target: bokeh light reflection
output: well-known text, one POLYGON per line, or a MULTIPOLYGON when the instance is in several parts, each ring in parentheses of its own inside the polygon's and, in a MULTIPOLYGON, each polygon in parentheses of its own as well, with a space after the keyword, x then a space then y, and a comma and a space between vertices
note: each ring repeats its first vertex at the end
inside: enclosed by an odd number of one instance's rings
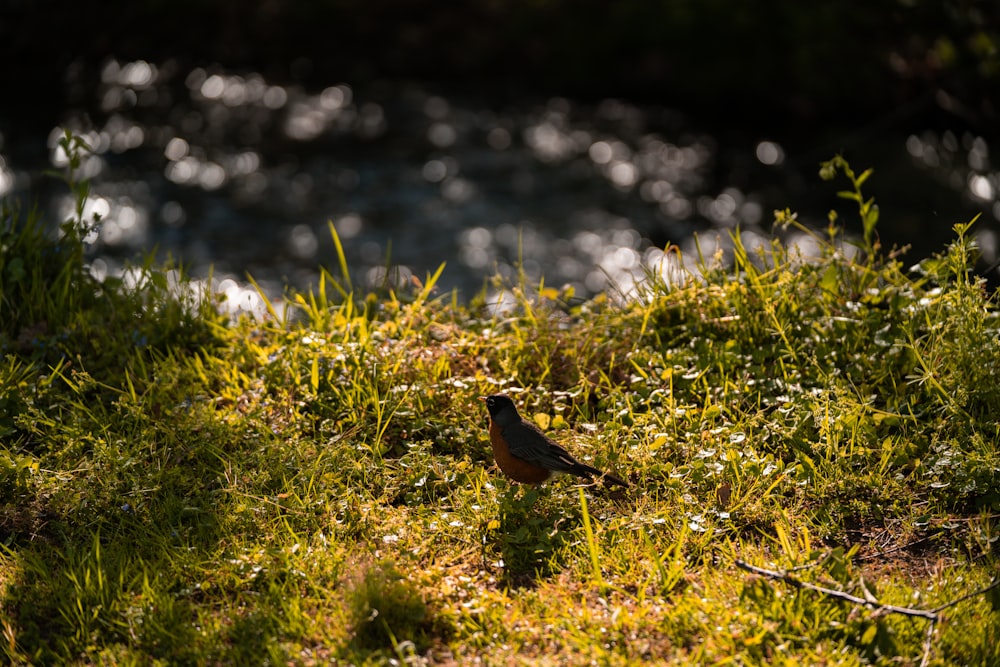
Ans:
POLYGON ((8 168, 5 160, 1 154, 0 157, 0 196, 5 196, 14 188, 15 180, 14 173, 8 168))
POLYGON ((287 241, 289 249, 293 254, 301 259, 310 259, 315 257, 319 244, 317 236, 308 225, 300 224, 293 227, 289 233, 287 241))
POLYGON ((335 228, 339 236, 343 239, 349 239, 355 237, 361 232, 362 226, 362 219, 360 215, 354 213, 350 213, 339 218, 335 223, 335 228))
POLYGON ((784 151, 778 143, 771 141, 762 141, 757 144, 755 154, 759 162, 767 166, 773 166, 780 165, 784 160, 784 151))
POLYGON ((433 159, 424 164, 422 171, 423 178, 432 183, 438 183, 444 180, 448 173, 447 166, 444 161, 437 159, 433 159))
POLYGON ((506 150, 512 145, 512 138, 510 133, 507 129, 500 127, 495 127, 490 129, 487 135, 487 142, 490 147, 498 151, 506 150))
POLYGON ((162 207, 160 211, 160 219, 169 227, 181 227, 186 221, 187 217, 183 207, 178 201, 168 201, 162 207))
POLYGON ((164 150, 164 155, 169 161, 174 162, 178 161, 186 157, 189 153, 190 148, 188 142, 182 138, 178 137, 173 137, 168 142, 164 150))
POLYGON ((439 122, 431 125, 427 133, 428 140, 436 147, 443 149, 451 146, 457 141, 457 133, 454 127, 447 123, 439 122))
POLYGON ((993 200, 995 196, 995 189, 993 183, 990 178, 981 174, 971 173, 968 178, 968 190, 973 197, 984 202, 989 202, 993 200))
MULTIPOLYGON (((518 269, 551 285, 571 284, 581 297, 598 288, 634 292, 645 271, 675 280, 678 271, 695 269, 655 244, 677 243, 690 252, 690 234, 700 231, 704 251, 727 253, 725 243, 706 239, 737 228, 753 243, 770 236, 762 229, 772 197, 753 188, 754 178, 728 179, 732 174, 785 174, 791 168, 783 146, 773 138, 755 139, 734 159, 721 160, 714 139, 675 112, 642 108, 617 99, 585 104, 561 98, 522 102, 500 109, 412 84, 380 83, 363 89, 336 82, 309 90, 306 84, 275 81, 260 73, 228 71, 218 66, 182 71, 176 62, 105 61, 91 107, 103 112, 70 114, 66 123, 94 148, 76 176, 92 179, 91 210, 104 200, 105 224, 94 247, 115 246, 100 270, 114 276, 122 256, 157 245, 205 275, 210 262, 222 273, 271 277, 279 295, 286 275, 302 289, 332 257, 326 222, 333 221, 353 269, 375 281, 424 274, 456 255, 442 279, 442 288, 461 287, 466 297, 475 293, 487 273, 517 278, 518 269), (398 269, 393 276, 365 270, 387 265, 387 256, 398 269), (144 194, 126 186, 137 179, 153 184, 144 194)), ((1000 219, 1000 176, 991 164, 988 142, 973 133, 917 132, 900 138, 910 159, 1000 219)), ((63 129, 57 128, 48 139, 50 165, 64 169, 67 161, 58 146, 63 129)), ((0 193, 12 191, 20 177, 0 155, 0 193)), ((255 307, 234 281, 228 300, 239 312, 255 307)))

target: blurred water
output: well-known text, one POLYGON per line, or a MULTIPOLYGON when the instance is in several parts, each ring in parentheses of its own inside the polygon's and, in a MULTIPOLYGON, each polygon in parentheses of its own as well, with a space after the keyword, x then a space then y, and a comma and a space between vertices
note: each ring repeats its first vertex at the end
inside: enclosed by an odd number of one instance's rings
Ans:
MULTIPOLYGON (((83 135, 95 151, 82 168, 93 184, 87 210, 104 219, 92 249, 92 269, 101 276, 121 272, 124 261, 149 250, 181 260, 195 277, 205 277, 214 266, 215 289, 230 293, 232 308, 251 307, 246 286, 250 274, 275 298, 286 285, 307 289, 323 264, 339 273, 328 223, 336 228, 357 281, 371 285, 423 277, 447 261, 439 286, 470 298, 495 274, 510 278, 522 269, 530 281, 570 287, 581 297, 605 290, 627 293, 647 272, 679 268, 664 262, 663 246, 675 242, 690 259, 696 254, 692 233, 700 232, 702 253, 726 252, 729 232, 739 229, 749 247, 769 237, 773 208, 791 207, 822 227, 837 188, 818 181, 817 164, 845 144, 889 174, 879 199, 888 212, 881 231, 890 243, 914 242, 924 255, 949 234, 951 224, 978 210, 986 214, 978 229, 987 262, 995 260, 1000 180, 985 139, 971 132, 882 130, 788 147, 776 136, 749 136, 701 126, 674 109, 632 105, 619 99, 582 103, 560 98, 502 100, 403 82, 384 82, 359 87, 337 82, 318 90, 269 82, 260 74, 198 69, 183 72, 174 63, 108 61, 78 108, 66 108, 64 126, 83 135)), ((56 220, 70 215, 72 201, 54 181, 37 178, 40 169, 66 164, 57 146, 62 129, 56 126, 46 138, 10 134, 0 145, 0 192, 37 198, 56 220)))

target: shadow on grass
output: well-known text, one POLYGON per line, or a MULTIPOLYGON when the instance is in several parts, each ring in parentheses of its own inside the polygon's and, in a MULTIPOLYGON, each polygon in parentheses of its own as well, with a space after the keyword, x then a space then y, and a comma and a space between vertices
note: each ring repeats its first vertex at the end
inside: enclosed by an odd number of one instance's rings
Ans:
POLYGON ((579 524, 580 519, 576 512, 551 502, 552 489, 523 489, 512 486, 505 492, 497 509, 499 529, 488 533, 484 545, 486 551, 499 555, 503 565, 500 581, 510 588, 534 588, 540 580, 561 572, 565 565, 565 548, 573 539, 573 531, 579 524))

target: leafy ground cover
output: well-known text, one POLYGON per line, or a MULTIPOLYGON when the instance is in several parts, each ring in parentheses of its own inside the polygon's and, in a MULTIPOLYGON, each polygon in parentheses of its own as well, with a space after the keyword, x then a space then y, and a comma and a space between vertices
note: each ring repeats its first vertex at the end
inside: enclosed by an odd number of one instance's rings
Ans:
MULTIPOLYGON (((515 305, 504 312, 434 293, 434 281, 365 295, 354 291, 344 262, 309 294, 293 294, 268 319, 231 321, 218 313, 213 295, 192 291, 171 267, 139 266, 121 279, 94 280, 83 259, 85 185, 68 179, 82 205, 54 241, 37 218, 5 204, 0 259, 0 603, 1 649, 10 663, 149 664, 566 664, 1000 664, 1000 597, 996 586, 1000 507, 1000 336, 996 299, 969 270, 976 251, 964 222, 942 254, 908 268, 901 253, 878 247, 876 206, 861 193, 865 179, 837 157, 822 172, 851 184, 843 196, 862 218, 866 234, 856 245, 844 240, 836 214, 808 257, 779 239, 751 248, 733 235, 730 251, 686 262, 674 248, 633 298, 577 301, 564 291, 514 284, 515 305), (630 480, 631 490, 615 492, 561 478, 535 490, 509 484, 492 465, 479 395, 502 391, 579 457, 630 480)), ((805 231, 791 211, 779 211, 776 226, 805 231)), ((83 150, 67 135, 67 153, 83 150)))

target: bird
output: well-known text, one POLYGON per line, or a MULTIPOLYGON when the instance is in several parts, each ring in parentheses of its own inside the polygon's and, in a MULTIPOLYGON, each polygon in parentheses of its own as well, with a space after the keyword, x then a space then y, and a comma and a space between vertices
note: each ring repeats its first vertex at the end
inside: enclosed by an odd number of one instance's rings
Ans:
POLYGON ((567 473, 586 479, 598 478, 625 488, 629 486, 626 482, 611 473, 607 473, 579 461, 566 450, 548 437, 532 423, 523 419, 519 414, 512 399, 502 394, 478 397, 485 402, 490 418, 489 434, 495 461, 506 476, 519 483, 539 484, 551 478, 553 474, 567 473))

